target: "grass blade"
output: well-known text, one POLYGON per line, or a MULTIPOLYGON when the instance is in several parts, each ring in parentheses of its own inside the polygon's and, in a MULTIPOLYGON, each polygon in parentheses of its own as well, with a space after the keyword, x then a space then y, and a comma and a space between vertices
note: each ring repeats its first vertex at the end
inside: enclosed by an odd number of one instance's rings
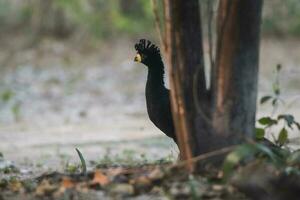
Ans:
POLYGON ((82 154, 78 148, 75 148, 75 149, 77 152, 81 162, 82 170, 82 174, 86 175, 87 173, 87 169, 85 160, 82 154))

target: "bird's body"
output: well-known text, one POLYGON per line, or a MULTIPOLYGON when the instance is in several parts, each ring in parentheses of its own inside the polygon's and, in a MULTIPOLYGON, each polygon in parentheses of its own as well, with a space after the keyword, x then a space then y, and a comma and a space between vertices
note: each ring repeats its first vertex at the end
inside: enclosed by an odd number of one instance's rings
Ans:
POLYGON ((170 99, 170 91, 164 86, 163 75, 163 68, 160 71, 148 69, 148 74, 145 92, 147 108, 147 110, 150 120, 163 132, 168 136, 172 138, 176 141, 175 137, 175 132, 174 127, 171 110, 170 99))
POLYGON ((164 66, 158 48, 150 43, 149 40, 147 46, 145 40, 141 40, 139 44, 135 45, 141 60, 140 62, 144 63, 148 68, 148 73, 145 91, 147 110, 150 119, 154 124, 157 127, 169 137, 173 139, 176 143, 176 136, 172 117, 170 99, 170 91, 165 87, 164 82, 164 66))

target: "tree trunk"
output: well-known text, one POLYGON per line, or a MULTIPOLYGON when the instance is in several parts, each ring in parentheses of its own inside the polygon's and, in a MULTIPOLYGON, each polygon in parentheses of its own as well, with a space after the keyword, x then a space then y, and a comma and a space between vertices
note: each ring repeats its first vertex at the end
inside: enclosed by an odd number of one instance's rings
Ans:
POLYGON ((212 89, 212 94, 214 106, 213 109, 213 125, 216 134, 226 138, 230 138, 234 141, 226 141, 229 143, 239 143, 242 137, 252 137, 254 132, 256 108, 257 87, 259 56, 260 23, 261 17, 262 0, 221 0, 218 13, 218 33, 216 66, 216 70, 212 80, 214 86, 212 89))
MULTIPOLYGON (((194 154, 193 152, 196 148, 192 134, 189 133, 195 133, 194 125, 196 114, 195 106, 198 100, 194 93, 195 89, 201 93, 200 97, 205 97, 206 93, 202 43, 201 29, 201 25, 198 1, 187 1, 187 2, 179 0, 171 1, 165 0, 165 13, 166 31, 167 45, 166 49, 168 56, 168 63, 173 68, 169 68, 171 93, 172 99, 173 117, 178 139, 178 143, 182 159, 188 160, 192 158, 194 154), (194 82, 199 80, 199 84, 195 85, 194 82), (193 88, 198 85, 200 90, 193 88)), ((191 162, 188 166, 189 170, 194 170, 191 162)))
MULTIPOLYGON (((215 66, 212 70, 211 89, 206 88, 202 42, 200 6, 198 1, 190 0, 183 1, 179 0, 164 0, 165 26, 165 48, 169 69, 173 116, 182 159, 189 159, 194 156, 226 146, 241 143, 245 137, 252 137, 254 132, 257 88, 260 25, 262 0, 221 0, 218 12, 218 28, 215 66)), ((193 170, 192 163, 188 163, 188 169, 193 170)))

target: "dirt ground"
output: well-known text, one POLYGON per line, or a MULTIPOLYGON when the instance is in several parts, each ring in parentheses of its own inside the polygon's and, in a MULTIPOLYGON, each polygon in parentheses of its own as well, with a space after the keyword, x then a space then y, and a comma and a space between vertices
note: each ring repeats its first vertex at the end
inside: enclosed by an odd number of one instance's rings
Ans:
MULTIPOLYGON (((65 44, 57 41, 47 40, 41 40, 37 47, 18 50, 17 46, 10 46, 10 48, 0 50, 1 69, 0 78, 0 93, 2 97, 0 104, 0 150, 6 158, 22 168, 27 173, 34 170, 42 172, 49 169, 60 170, 65 167, 66 163, 80 163, 74 148, 78 147, 84 155, 87 161, 101 160, 104 156, 130 156, 152 160, 168 158, 176 160, 178 151, 175 144, 154 127, 147 117, 144 94, 146 75, 146 70, 144 66, 133 63, 132 59, 134 55, 133 43, 126 41, 117 42, 112 44, 99 44, 95 47, 82 49, 73 44, 65 44)), ((261 44, 261 64, 259 82, 259 97, 271 93, 274 67, 279 63, 283 66, 281 77, 282 96, 287 103, 292 102, 290 106, 286 105, 282 110, 295 116, 296 120, 300 121, 300 98, 299 94, 300 84, 300 56, 300 40, 282 40, 265 38, 261 44)), ((271 106, 264 105, 258 107, 257 117, 268 115, 271 111, 271 106)), ((299 137, 299 132, 294 132, 293 137, 299 137)))

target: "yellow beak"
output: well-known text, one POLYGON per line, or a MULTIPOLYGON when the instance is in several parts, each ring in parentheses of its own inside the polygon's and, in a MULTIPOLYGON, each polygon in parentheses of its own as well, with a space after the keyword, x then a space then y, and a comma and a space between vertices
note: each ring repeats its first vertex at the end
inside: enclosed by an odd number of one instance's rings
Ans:
POLYGON ((134 61, 137 62, 141 62, 142 60, 141 55, 139 53, 135 55, 137 56, 134 57, 134 61))

